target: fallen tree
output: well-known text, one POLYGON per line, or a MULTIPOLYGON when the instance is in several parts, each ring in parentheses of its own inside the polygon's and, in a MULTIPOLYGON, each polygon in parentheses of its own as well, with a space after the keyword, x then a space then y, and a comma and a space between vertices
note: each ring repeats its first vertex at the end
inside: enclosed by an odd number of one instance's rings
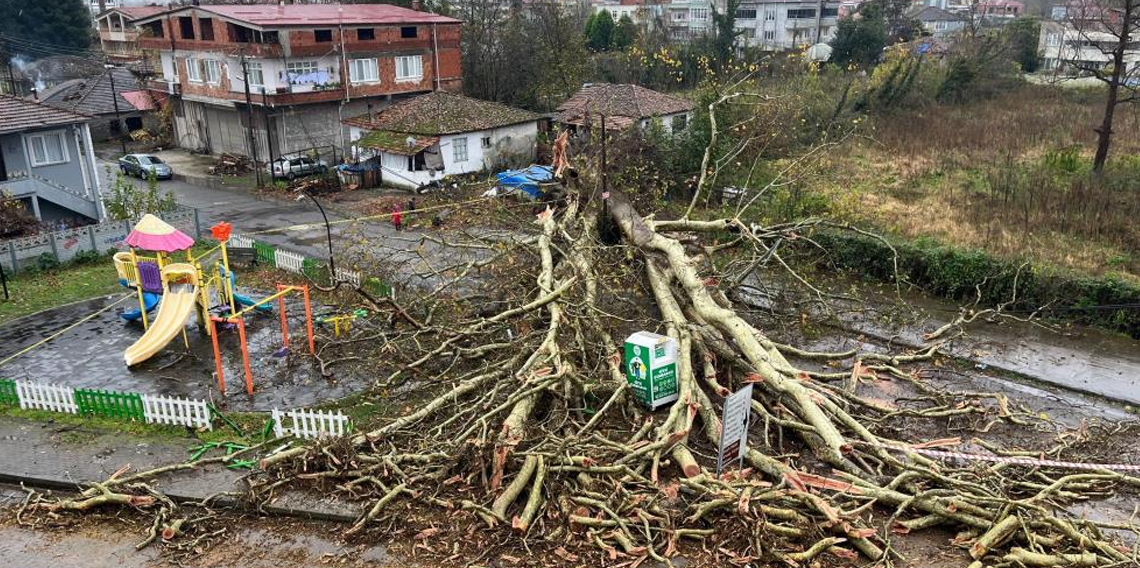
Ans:
MULTIPOLYGON (((815 352, 774 341, 748 316, 739 286, 756 281, 759 265, 785 265, 776 247, 810 232, 811 222, 764 227, 737 218, 660 220, 643 215, 623 191, 602 192, 592 163, 582 161, 583 176, 538 217, 533 237, 481 245, 482 257, 448 268, 455 277, 403 304, 365 300, 391 316, 386 325, 323 350, 347 360, 371 354, 391 363, 377 378, 376 392, 401 391, 416 404, 340 442, 302 446, 265 456, 245 495, 254 503, 270 501, 286 488, 312 488, 364 504, 364 513, 344 533, 350 539, 391 532, 382 521, 424 512, 446 515, 453 537, 440 556, 459 555, 460 541, 508 551, 516 546, 552 552, 568 563, 587 555, 637 564, 650 559, 669 564, 676 555, 689 550, 737 563, 770 562, 796 566, 826 557, 845 564, 858 558, 890 566, 895 535, 939 526, 954 530, 974 566, 1119 566, 1137 562, 1135 553, 1113 541, 1097 523, 1059 514, 1064 505, 1125 486, 1140 487, 1140 478, 1106 470, 1072 474, 1055 468, 939 462, 923 456, 914 448, 951 442, 908 437, 901 427, 908 420, 960 420, 981 433, 998 424, 1030 430, 1044 420, 997 393, 945 391, 931 386, 912 368, 938 356, 939 342, 917 352, 892 354, 867 351, 815 352), (677 341, 679 400, 652 413, 634 401, 622 371, 618 338, 642 328, 658 330, 677 341), (715 474, 722 399, 740 386, 754 384, 752 410, 757 417, 744 471, 715 474), (868 396, 867 383, 888 379, 906 387, 906 406, 868 396), (483 273, 480 288, 448 295, 447 288, 472 270, 483 273), (618 243, 604 233, 617 230, 618 243)), ((108 504, 155 505, 153 488, 138 496, 129 489, 148 474, 113 478, 75 498, 35 503, 52 513, 108 504)), ((173 538, 186 528, 167 509, 151 530, 173 538)), ((1059 457, 1068 445, 1062 436, 1040 454, 1059 457)), ((1019 448, 988 447, 998 455, 1023 456, 1019 448)), ((439 533, 434 527, 417 534, 416 540, 429 540, 439 533)))

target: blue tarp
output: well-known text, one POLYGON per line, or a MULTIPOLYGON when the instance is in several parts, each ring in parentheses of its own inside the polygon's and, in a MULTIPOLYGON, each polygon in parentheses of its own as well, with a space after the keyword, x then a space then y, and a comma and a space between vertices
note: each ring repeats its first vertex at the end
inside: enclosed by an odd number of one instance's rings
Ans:
POLYGON ((532 165, 522 170, 510 170, 496 174, 499 185, 508 188, 516 188, 533 198, 540 198, 544 194, 539 185, 553 181, 553 170, 551 166, 532 165))

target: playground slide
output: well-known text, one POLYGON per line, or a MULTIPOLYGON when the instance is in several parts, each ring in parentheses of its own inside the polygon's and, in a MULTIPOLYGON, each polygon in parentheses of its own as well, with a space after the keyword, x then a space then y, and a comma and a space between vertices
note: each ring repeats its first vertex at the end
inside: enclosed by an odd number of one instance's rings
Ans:
POLYGON ((164 296, 156 317, 144 334, 130 347, 123 353, 126 365, 131 366, 147 360, 161 350, 183 330, 186 320, 194 311, 197 300, 198 285, 196 268, 185 264, 173 264, 163 268, 163 276, 169 283, 169 287, 164 296), (180 277, 189 280, 189 283, 179 283, 171 281, 180 277))
MULTIPOLYGON (((158 305, 161 299, 161 295, 144 292, 143 297, 145 307, 147 313, 152 312, 158 305)), ((138 308, 126 311, 120 314, 121 318, 127 321, 135 321, 141 319, 142 313, 138 308)))

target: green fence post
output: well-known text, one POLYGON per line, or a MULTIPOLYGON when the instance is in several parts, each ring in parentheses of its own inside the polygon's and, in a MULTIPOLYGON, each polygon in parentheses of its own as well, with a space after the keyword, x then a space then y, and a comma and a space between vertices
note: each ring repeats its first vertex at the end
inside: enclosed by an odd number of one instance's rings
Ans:
POLYGON ((15 381, 7 379, 0 379, 0 404, 15 406, 19 406, 19 399, 15 385, 15 381))

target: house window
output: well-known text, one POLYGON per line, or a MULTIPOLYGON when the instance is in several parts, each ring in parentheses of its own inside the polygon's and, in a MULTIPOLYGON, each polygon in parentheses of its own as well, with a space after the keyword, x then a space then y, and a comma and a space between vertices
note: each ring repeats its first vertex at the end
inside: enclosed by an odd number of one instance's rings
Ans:
POLYGON ((215 85, 219 84, 221 76, 220 71, 220 64, 219 60, 209 59, 207 60, 203 60, 204 76, 207 83, 215 85))
POLYGON ((188 80, 192 82, 202 82, 202 72, 200 62, 197 58, 185 58, 186 67, 188 80))
POLYGON ((765 30, 764 33, 764 40, 769 41, 773 41, 775 38, 775 34, 774 30, 765 30))
POLYGON ((350 61, 350 82, 355 84, 362 83, 373 83, 379 81, 378 65, 376 58, 369 58, 365 59, 355 59, 350 61))
POLYGON ((468 160, 467 138, 456 138, 452 140, 453 154, 453 162, 464 162, 468 160))
POLYGON ((65 163, 69 161, 68 153, 64 143, 64 133, 60 131, 29 136, 27 140, 32 166, 37 167, 65 163))
POLYGON ((822 9, 821 16, 825 18, 830 17, 838 17, 838 8, 830 8, 826 7, 822 9))
POLYGON ((481 138, 481 147, 484 149, 489 149, 492 145, 492 141, 491 137, 487 136, 481 138))
POLYGON ((687 126, 687 118, 688 118, 686 114, 680 114, 672 117, 671 124, 671 129, 673 133, 682 132, 687 126))
POLYGON ((418 28, 415 26, 403 26, 400 30, 402 39, 412 39, 418 37, 418 28))
POLYGON ((332 30, 325 29, 325 30, 314 30, 315 41, 319 43, 323 43, 332 42, 332 30))
POLYGON ((396 66, 396 81, 420 81, 423 77, 422 56, 417 55, 415 56, 401 56, 395 58, 396 66))
POLYGON ((248 79, 249 86, 252 88, 264 88, 264 77, 262 63, 258 62, 247 61, 246 66, 246 72, 248 79))
POLYGON ((774 10, 766 10, 765 13, 765 20, 770 21, 774 21, 776 18, 776 14, 774 10))
POLYGON ((199 25, 202 41, 212 41, 215 39, 213 21, 211 18, 199 18, 199 25))
POLYGON ((301 75, 305 74, 316 73, 318 69, 318 65, 316 61, 293 61, 286 64, 287 72, 291 75, 301 75))
POLYGON ((1060 45, 1060 34, 1056 33, 1049 33, 1046 38, 1046 42, 1048 46, 1052 46, 1054 47, 1060 45))
POLYGON ((180 34, 182 39, 192 40, 195 39, 193 24, 193 17, 179 17, 180 34))
POLYGON ((787 10, 787 19, 805 19, 814 18, 816 15, 816 10, 813 8, 803 8, 799 9, 791 9, 787 10))
POLYGON ((151 37, 160 38, 164 38, 164 28, 163 23, 159 21, 160 22, 152 22, 144 25, 144 29, 151 37))
POLYGON ((690 8, 689 15, 689 20, 696 20, 700 21, 707 20, 709 15, 709 10, 706 8, 690 8))
POLYGON ((737 10, 736 15, 736 19, 756 19, 757 15, 757 10, 754 8, 743 8, 737 10))
POLYGON ((358 41, 368 41, 375 40, 375 28, 360 28, 356 30, 357 36, 358 41))

